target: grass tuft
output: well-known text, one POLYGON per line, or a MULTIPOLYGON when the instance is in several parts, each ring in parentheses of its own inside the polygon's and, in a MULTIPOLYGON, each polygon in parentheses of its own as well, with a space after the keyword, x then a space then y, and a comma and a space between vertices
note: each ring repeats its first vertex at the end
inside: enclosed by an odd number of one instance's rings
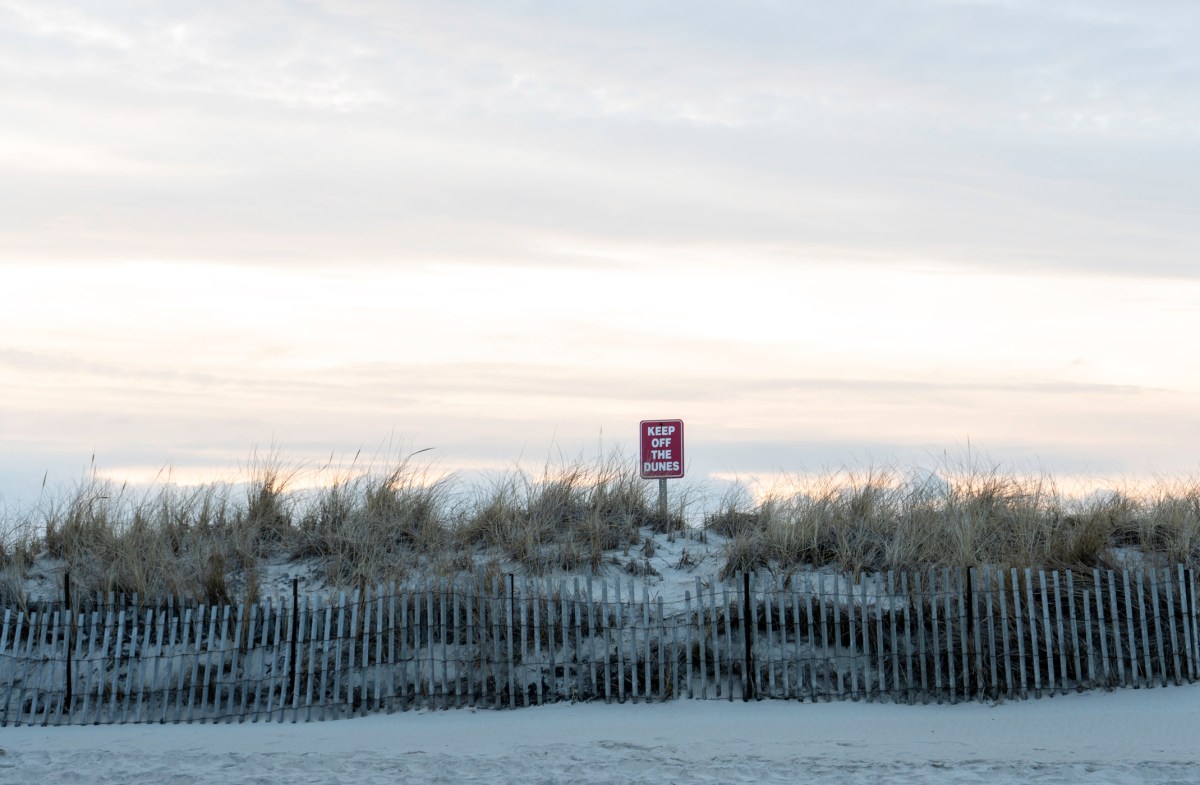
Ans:
MULTIPOLYGON (((653 576, 661 542, 688 530, 681 512, 659 515, 654 484, 638 477, 633 460, 618 454, 596 460, 560 460, 535 474, 515 468, 473 488, 403 453, 317 470, 318 483, 274 449, 247 462, 241 481, 185 487, 172 483, 169 471, 153 487, 137 490, 92 474, 60 496, 46 495, 33 511, 4 510, 0 525, 0 602, 21 603, 21 587, 35 567, 70 571, 78 597, 113 592, 152 598, 175 596, 211 602, 260 596, 267 560, 312 560, 327 587, 353 588, 403 580, 411 574, 454 575, 482 568, 496 575, 618 570, 653 576)), ((712 534, 724 542, 722 576, 760 567, 783 569, 834 567, 847 572, 977 565, 1079 569, 1114 566, 1133 559, 1155 565, 1200 563, 1200 482, 1163 482, 1142 493, 1122 489, 1078 499, 1066 496, 1049 476, 1020 477, 988 466, 949 466, 936 477, 919 478, 893 468, 836 472, 794 484, 802 490, 755 498, 735 489, 704 515, 700 541, 677 557, 681 569, 697 563, 704 538, 712 534)))

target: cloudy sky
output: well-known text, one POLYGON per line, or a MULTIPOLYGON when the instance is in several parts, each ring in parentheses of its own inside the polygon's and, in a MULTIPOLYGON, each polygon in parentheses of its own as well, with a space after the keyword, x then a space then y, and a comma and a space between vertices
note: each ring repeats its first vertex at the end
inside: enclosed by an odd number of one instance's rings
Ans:
POLYGON ((927 463, 971 445, 994 459, 1064 474, 1138 476, 1200 468, 1200 373, 1190 348, 1200 329, 1200 6, 1185 2, 402 2, 366 0, 237 3, 0 1, 0 500, 29 498, 43 480, 73 482, 95 460, 112 476, 139 476, 170 464, 178 476, 236 469, 254 446, 276 443, 301 462, 397 441, 433 451, 445 467, 488 468, 632 443, 640 418, 685 419, 691 476, 746 476, 867 462, 927 463))

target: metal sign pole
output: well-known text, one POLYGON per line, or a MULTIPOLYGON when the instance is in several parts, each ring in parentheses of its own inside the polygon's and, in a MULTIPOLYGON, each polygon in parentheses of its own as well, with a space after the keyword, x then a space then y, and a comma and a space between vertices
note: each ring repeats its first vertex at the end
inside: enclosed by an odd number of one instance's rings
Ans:
POLYGON ((662 525, 666 526, 666 520, 668 512, 667 495, 667 478, 659 478, 659 497, 658 502, 660 519, 662 519, 662 525))

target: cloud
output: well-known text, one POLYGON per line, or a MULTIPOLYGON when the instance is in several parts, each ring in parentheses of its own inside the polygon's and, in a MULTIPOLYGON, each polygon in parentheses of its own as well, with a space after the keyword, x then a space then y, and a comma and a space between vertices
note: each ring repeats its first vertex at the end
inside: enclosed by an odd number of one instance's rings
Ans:
POLYGON ((552 249, 636 241, 665 251, 702 245, 744 255, 772 253, 802 264, 815 258, 929 260, 968 266, 1195 276, 1196 236, 1190 225, 1200 101, 1195 95, 1194 10, 1173 4, 1135 11, 1118 4, 869 3, 835 8, 708 3, 683 12, 668 4, 539 9, 522 4, 337 3, 252 9, 218 5, 145 11, 117 4, 46 11, 41 4, 10 3, 2 101, 21 113, 0 189, 8 258, 177 258, 286 264, 577 261, 552 249))
POLYGON ((0 167, 0 376, 6 445, 144 445, 143 463, 175 443, 240 453, 253 438, 355 444, 394 428, 476 459, 559 438, 581 443, 647 416, 683 414, 710 443, 918 446, 977 436, 1017 453, 1032 445, 1098 460, 1187 459, 1176 434, 1195 428, 1196 369, 1179 359, 1178 340, 1197 331, 1200 234, 1194 230, 1200 117, 1199 9, 1180 3, 868 2, 846 4, 393 2, 348 0, 254 6, 8 2, 0 11, 0 167))

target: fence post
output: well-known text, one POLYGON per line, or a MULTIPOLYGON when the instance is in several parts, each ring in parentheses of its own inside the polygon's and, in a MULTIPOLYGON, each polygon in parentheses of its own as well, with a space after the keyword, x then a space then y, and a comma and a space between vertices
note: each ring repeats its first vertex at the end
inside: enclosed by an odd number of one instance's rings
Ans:
POLYGON ((750 574, 747 570, 743 575, 743 609, 742 618, 744 643, 745 681, 745 688, 743 696, 744 702, 755 698, 755 671, 752 650, 751 613, 750 574))
MULTIPOLYGON (((291 623, 289 641, 290 662, 288 687, 286 695, 293 696, 297 675, 297 662, 296 651, 298 632, 298 578, 293 576, 292 587, 291 623)), ((282 709, 283 701, 281 696, 280 704, 282 709)))
POLYGON ((73 626, 73 619, 71 595, 70 573, 68 569, 64 573, 64 598, 66 614, 68 621, 65 632, 66 675, 65 698, 66 715, 69 721, 72 712, 73 702, 73 664, 71 654, 71 634, 73 626))

